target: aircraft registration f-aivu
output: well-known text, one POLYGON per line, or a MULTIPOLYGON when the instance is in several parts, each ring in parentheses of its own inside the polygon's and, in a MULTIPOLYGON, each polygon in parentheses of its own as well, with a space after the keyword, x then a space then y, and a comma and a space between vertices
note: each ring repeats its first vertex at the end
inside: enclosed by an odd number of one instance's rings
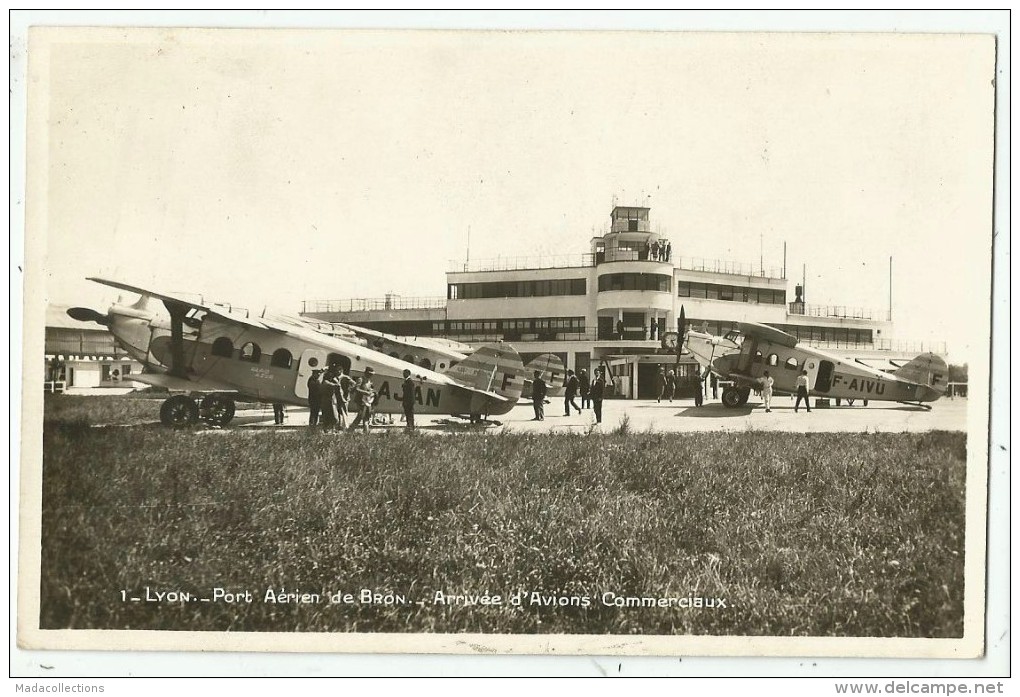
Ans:
POLYGON ((691 330, 685 333, 685 346, 702 367, 733 384, 725 388, 722 395, 723 404, 731 408, 741 406, 748 401, 751 390, 761 388, 766 370, 773 379, 775 392, 797 394, 797 376, 807 371, 809 396, 856 400, 890 401, 915 405, 930 409, 925 403, 939 399, 948 388, 948 369, 944 359, 933 353, 921 354, 892 372, 885 372, 850 359, 840 358, 802 344, 793 336, 778 329, 757 323, 743 322, 737 324, 738 330, 721 337, 691 330))
POLYGON ((354 378, 361 377, 370 366, 377 395, 375 410, 382 413, 402 413, 403 370, 410 370, 415 386, 415 413, 469 416, 473 422, 509 412, 521 396, 525 382, 525 369, 514 347, 501 343, 483 345, 442 374, 317 330, 315 324, 293 317, 263 312, 260 317, 222 305, 197 302, 180 294, 157 292, 107 279, 89 278, 95 282, 142 296, 134 305, 114 304, 105 315, 88 308, 71 308, 67 314, 81 321, 94 321, 107 327, 118 343, 147 369, 143 374, 133 374, 130 380, 202 396, 200 400, 185 394, 172 395, 161 406, 161 422, 179 427, 203 421, 216 425, 227 425, 234 415, 236 398, 306 406, 308 395, 307 381, 313 372, 337 363, 354 378), (160 300, 170 315, 169 320, 149 307, 152 299, 160 300))

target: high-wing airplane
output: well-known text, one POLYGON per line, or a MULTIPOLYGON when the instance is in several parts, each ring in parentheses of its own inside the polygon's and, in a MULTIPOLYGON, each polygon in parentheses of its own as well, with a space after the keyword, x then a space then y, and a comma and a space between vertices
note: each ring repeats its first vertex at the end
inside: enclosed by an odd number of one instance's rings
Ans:
POLYGON ((517 352, 508 344, 486 344, 442 374, 327 334, 299 318, 237 311, 227 306, 194 301, 181 294, 161 293, 102 278, 89 278, 102 284, 142 296, 134 305, 114 304, 106 315, 87 308, 71 308, 67 313, 80 321, 94 321, 107 327, 121 347, 147 367, 147 372, 130 376, 132 380, 175 390, 204 394, 200 402, 188 395, 173 395, 161 407, 161 420, 168 425, 189 425, 202 420, 223 426, 233 418, 236 397, 298 405, 307 404, 307 381, 312 371, 336 363, 347 369, 352 377, 359 377, 372 366, 377 397, 376 412, 401 414, 403 370, 410 369, 415 385, 416 414, 467 415, 474 421, 509 412, 521 396, 525 382, 524 367, 517 352), (169 320, 151 308, 153 298, 162 302, 169 314, 169 320))
POLYGON ((724 405, 733 408, 747 403, 751 390, 760 388, 764 372, 768 371, 774 382, 774 392, 797 393, 796 380, 803 370, 807 372, 810 396, 856 400, 892 401, 917 405, 930 409, 925 403, 939 399, 947 389, 948 369, 944 359, 932 353, 921 354, 893 372, 885 372, 846 358, 840 358, 802 344, 790 334, 766 325, 749 323, 738 323, 738 330, 721 337, 691 330, 686 332, 685 345, 701 366, 734 384, 724 389, 722 399, 724 405))
MULTIPOLYGON (((445 373, 472 354, 476 350, 468 345, 450 340, 431 337, 415 337, 395 335, 347 323, 333 322, 332 326, 347 332, 365 342, 370 348, 402 360, 445 373)), ((541 372, 547 384, 547 395, 551 397, 562 397, 565 392, 566 368, 561 358, 554 353, 538 355, 525 365, 525 377, 524 398, 530 398, 532 378, 535 371, 541 372)))

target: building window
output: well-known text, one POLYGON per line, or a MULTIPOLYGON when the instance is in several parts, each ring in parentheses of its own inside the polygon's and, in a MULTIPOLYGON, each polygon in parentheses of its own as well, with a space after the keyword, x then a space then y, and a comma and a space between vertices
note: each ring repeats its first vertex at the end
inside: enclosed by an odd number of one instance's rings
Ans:
POLYGON ((289 350, 285 348, 279 348, 272 354, 270 366, 274 367, 289 369, 292 366, 293 356, 289 350))
POLYGON ((243 361, 256 363, 260 360, 261 354, 261 350, 257 343, 249 342, 242 346, 239 357, 239 359, 243 361))
POLYGON ((215 356, 230 358, 233 352, 233 345, 231 340, 226 337, 219 337, 213 342, 211 352, 215 356))

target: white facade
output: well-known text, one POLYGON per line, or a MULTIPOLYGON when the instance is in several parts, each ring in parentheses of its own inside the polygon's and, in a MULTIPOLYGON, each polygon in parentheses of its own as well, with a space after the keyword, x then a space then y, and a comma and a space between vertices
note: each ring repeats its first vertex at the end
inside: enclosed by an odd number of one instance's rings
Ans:
POLYGON ((659 365, 675 366, 692 390, 697 370, 689 358, 677 362, 676 355, 662 346, 663 335, 675 331, 682 306, 689 326, 722 335, 740 321, 770 324, 793 334, 808 344, 854 358, 881 360, 911 357, 920 350, 940 352, 938 347, 898 347, 889 340, 892 324, 887 312, 807 305, 797 289, 791 298, 789 284, 782 271, 679 256, 672 242, 651 231, 648 208, 618 206, 612 210, 610 232, 591 240, 589 254, 554 258, 511 258, 477 261, 447 273, 445 313, 430 298, 428 308, 394 309, 391 298, 383 309, 365 309, 370 301, 337 301, 306 304, 306 315, 329 321, 346 321, 397 334, 442 336, 468 343, 502 340, 513 344, 526 360, 541 353, 556 353, 575 371, 605 361, 616 375, 618 396, 647 396, 659 365))

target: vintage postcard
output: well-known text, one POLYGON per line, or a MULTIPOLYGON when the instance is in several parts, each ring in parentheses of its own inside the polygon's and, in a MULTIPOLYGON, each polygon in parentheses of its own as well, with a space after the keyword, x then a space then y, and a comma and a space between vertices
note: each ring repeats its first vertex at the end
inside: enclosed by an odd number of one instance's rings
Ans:
POLYGON ((125 28, 34 28, 29 31, 18 644, 27 649, 85 649, 643 655, 977 657, 985 650, 986 534, 987 512, 996 39, 994 35, 125 28))

